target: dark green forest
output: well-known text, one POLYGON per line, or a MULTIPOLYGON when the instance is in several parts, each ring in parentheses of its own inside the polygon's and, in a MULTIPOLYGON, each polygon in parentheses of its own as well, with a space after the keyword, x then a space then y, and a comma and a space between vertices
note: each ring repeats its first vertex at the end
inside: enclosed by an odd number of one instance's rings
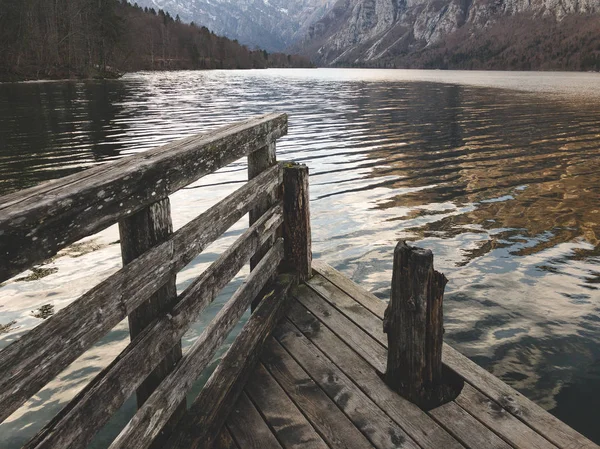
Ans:
POLYGON ((36 79, 91 78, 117 77, 126 72, 144 70, 213 69, 242 69, 276 67, 311 67, 310 61, 300 56, 280 54, 270 54, 261 50, 251 50, 235 41, 216 35, 205 27, 182 23, 179 19, 161 10, 143 9, 124 0, 0 0, 0 81, 36 79))

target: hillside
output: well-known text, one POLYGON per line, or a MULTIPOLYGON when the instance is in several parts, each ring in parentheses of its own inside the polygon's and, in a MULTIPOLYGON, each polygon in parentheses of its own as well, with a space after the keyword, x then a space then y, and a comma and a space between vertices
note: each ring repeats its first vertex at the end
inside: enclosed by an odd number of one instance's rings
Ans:
POLYGON ((135 0, 140 6, 158 8, 169 12, 173 15, 179 15, 183 21, 188 23, 193 22, 199 25, 208 27, 216 33, 235 39, 251 48, 257 47, 272 51, 282 51, 303 37, 308 31, 310 25, 324 16, 334 3, 335 0, 152 0, 135 0))
POLYGON ((295 47, 320 65, 335 66, 478 69, 519 69, 600 70, 600 2, 596 0, 339 0, 328 14, 311 26, 306 37, 295 47))
POLYGON ((105 77, 114 77, 128 71, 149 70, 198 69, 241 69, 275 67, 310 66, 310 62, 305 58, 283 54, 270 54, 262 50, 251 50, 235 41, 215 34, 206 28, 188 25, 161 10, 144 10, 123 0, 21 0, 17 2, 2 2, 0 16, 0 81, 14 80, 105 77))

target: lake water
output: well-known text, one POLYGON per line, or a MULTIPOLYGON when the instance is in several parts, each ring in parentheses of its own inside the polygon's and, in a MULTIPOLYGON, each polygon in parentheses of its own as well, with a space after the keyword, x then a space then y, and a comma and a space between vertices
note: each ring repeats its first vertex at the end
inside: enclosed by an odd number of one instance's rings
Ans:
MULTIPOLYGON (((278 159, 302 161, 310 166, 313 253, 384 299, 389 296, 393 247, 400 238, 434 250, 436 268, 449 278, 445 299, 445 339, 460 351, 593 440, 600 443, 600 184, 600 74, 589 74, 315 69, 311 70, 225 71, 130 74, 118 81, 0 84, 0 195, 245 118, 274 110, 290 113, 289 135, 278 143, 278 159)), ((5 346, 119 268, 118 232, 113 227, 72 247, 34 273, 21 274, 0 288, 0 348, 5 346)), ((123 349, 129 336, 124 322, 0 426, 0 448, 18 448, 51 418, 87 381, 123 349)), ((176 229, 238 187, 247 174, 243 160, 172 196, 176 229)), ((178 275, 178 289, 182 289, 244 230, 244 219, 178 275)), ((244 271, 185 336, 184 345, 189 345, 241 281, 244 271)), ((104 448, 135 409, 131 399, 92 445, 104 448)))

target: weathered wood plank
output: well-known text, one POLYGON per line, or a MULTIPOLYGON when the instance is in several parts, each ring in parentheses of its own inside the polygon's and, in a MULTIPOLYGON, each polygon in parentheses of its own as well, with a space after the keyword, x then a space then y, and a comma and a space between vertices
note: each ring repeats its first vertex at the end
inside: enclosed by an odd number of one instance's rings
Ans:
MULTIPOLYGON (((310 312, 295 300, 291 305, 287 316, 302 333, 329 358, 354 382, 367 394, 372 401, 405 430, 407 434, 417 442, 423 449, 437 449, 442 448, 457 449, 462 447, 456 440, 425 413, 415 405, 404 399, 389 388, 369 363, 329 329, 316 315, 310 312)), ((360 331, 355 325, 346 319, 345 328, 351 328, 360 331)), ((381 364, 385 363, 385 356, 381 356, 381 364)), ((363 333, 363 338, 370 338, 363 333)))
POLYGON ((261 363, 255 369, 246 385, 245 390, 274 432, 282 446, 286 449, 328 449, 329 447, 290 398, 261 363))
POLYGON ((84 446, 90 439, 108 420, 142 381, 156 366, 164 356, 182 337, 190 325, 242 267, 266 239, 275 232, 282 221, 281 206, 275 206, 245 232, 208 268, 180 295, 180 300, 170 314, 163 316, 145 329, 119 356, 113 363, 98 375, 33 439, 27 444, 26 448, 84 446))
POLYGON ((365 308, 361 306, 343 291, 320 275, 316 275, 306 284, 322 298, 326 299, 328 303, 341 312, 359 327, 363 329, 383 346, 387 347, 387 338, 383 331, 382 322, 369 311, 365 308))
POLYGON ((440 405, 442 398, 442 365, 443 319, 442 308, 443 294, 447 279, 433 268, 433 253, 429 250, 410 246, 400 240, 394 251, 394 257, 391 287, 391 299, 384 315, 383 328, 388 337, 388 353, 385 380, 388 386, 406 398, 423 408, 440 405))
MULTIPOLYGON (((442 357, 443 363, 453 370, 469 383, 499 404, 508 409, 512 414, 544 436, 550 441, 561 448, 570 449, 596 449, 600 447, 588 439, 494 376, 448 345, 444 343, 442 357)), ((386 304, 378 298, 365 290, 331 267, 319 261, 314 261, 313 268, 318 272, 382 320, 384 316, 386 304)), ((373 337, 384 334, 379 330, 373 337)))
POLYGON ((0 198, 0 282, 5 280, 56 254, 60 249, 84 237, 98 232, 121 219, 171 194, 202 177, 266 145, 287 133, 287 114, 268 114, 200 135, 185 139, 108 164, 93 168, 49 184, 22 191, 0 198))
MULTIPOLYGON (((248 180, 253 179, 265 170, 276 164, 276 142, 274 141, 268 145, 248 155, 248 180)), ((277 193, 270 197, 265 197, 258 206, 249 212, 249 224, 251 225, 258 220, 263 213, 276 201, 277 193)), ((264 256, 274 241, 269 241, 252 257, 250 266, 252 270, 264 256)))
POLYGON ((513 415, 560 448, 569 449, 599 449, 600 447, 518 392, 493 375, 482 368, 448 345, 444 343, 443 354, 443 362, 477 389, 509 411, 513 415))
POLYGON ((511 449, 512 447, 459 406, 455 402, 450 402, 428 412, 443 426, 466 446, 471 449, 511 449))
POLYGON ((280 168, 276 166, 257 177, 179 230, 166 241, 150 250, 69 305, 0 352, 0 421, 4 420, 22 404, 84 352, 168 281, 172 274, 181 269, 207 246, 257 204, 262 197, 278 188, 282 174, 280 168))
POLYGON ((226 426, 223 426, 215 443, 213 446, 213 449, 241 449, 236 443, 233 438, 230 432, 226 426))
POLYGON ((534 430, 516 418, 508 411, 468 384, 466 384, 461 393, 455 400, 457 404, 517 449, 556 449, 556 446, 541 436, 534 430))
POLYGON ((373 446, 379 449, 400 448, 418 449, 419 447, 406 433, 402 428, 387 415, 313 344, 288 321, 281 323, 275 331, 274 336, 279 342, 331 399, 369 440, 373 446))
POLYGON ((385 371, 385 361, 387 356, 387 352, 384 346, 379 342, 373 339, 368 331, 361 333, 354 332, 353 327, 347 324, 356 325, 329 303, 322 298, 319 294, 306 286, 300 286, 295 297, 303 306, 316 316, 335 333, 338 337, 349 345, 381 373, 385 371))
POLYGON ((124 448, 131 449, 144 449, 148 447, 159 433, 195 381, 210 362, 216 351, 250 305, 252 301, 276 271, 283 258, 283 243, 280 238, 257 266, 210 323, 184 356, 175 368, 139 410, 111 445, 110 449, 124 448))
MULTIPOLYGON (((123 265, 127 265, 153 247, 165 241, 173 233, 170 203, 169 198, 165 198, 119 221, 120 242, 123 265)), ((176 274, 172 274, 164 286, 131 313, 128 318, 130 335, 132 340, 138 335, 152 322, 172 309, 177 300, 176 274)), ((137 403, 139 408, 182 357, 181 340, 166 355, 160 363, 136 390, 137 403)), ((155 447, 159 448, 163 444, 173 425, 167 425, 155 443, 155 447)), ((172 418, 174 423, 185 413, 186 405, 184 400, 172 418)))
POLYGON ((309 175, 307 166, 293 163, 284 163, 283 186, 284 220, 285 268, 289 271, 294 271, 298 274, 301 281, 309 279, 312 275, 311 229, 309 203, 309 175))
POLYGON ((384 315, 387 303, 378 298, 369 292, 329 265, 319 260, 313 260, 313 270, 320 274, 328 281, 336 286, 357 302, 383 320, 384 315))
POLYGON ((263 364, 307 418, 312 425, 331 448, 339 449, 367 448, 372 446, 366 438, 337 406, 300 366, 279 343, 274 340, 268 340, 261 358, 263 364))
POLYGON ((283 449, 263 419, 245 393, 242 393, 236 403, 227 421, 227 426, 233 436, 240 446, 245 449, 283 449))
MULTIPOLYGON (((281 318, 289 301, 288 294, 293 285, 297 283, 297 278, 292 275, 279 275, 275 280, 267 285, 261 294, 263 298, 217 367, 175 431, 173 437, 167 446, 169 448, 189 449, 210 447, 218 430, 222 426, 236 401, 258 359, 265 341, 281 318)), ((261 267, 260 261, 256 268, 261 267)))

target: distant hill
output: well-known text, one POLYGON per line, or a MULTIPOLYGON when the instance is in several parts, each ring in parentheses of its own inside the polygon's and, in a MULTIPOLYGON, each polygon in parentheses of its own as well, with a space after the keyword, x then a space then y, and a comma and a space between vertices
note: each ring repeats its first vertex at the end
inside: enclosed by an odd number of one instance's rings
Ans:
POLYGON ((294 47, 322 66, 393 67, 469 69, 519 69, 600 70, 600 0, 339 0, 327 14, 311 26, 307 35, 294 47))
POLYGON ((32 79, 64 78, 115 77, 127 71, 186 69, 236 69, 278 67, 308 67, 312 64, 306 58, 278 53, 270 54, 263 50, 252 50, 235 41, 215 34, 205 27, 192 26, 181 22, 179 18, 161 10, 145 10, 138 6, 132 6, 125 0, 21 0, 1 3, 0 14, 0 81, 32 79))
POLYGON ((310 25, 323 17, 334 4, 336 0, 129 0, 133 3, 135 1, 141 6, 162 9, 180 17, 183 21, 207 27, 216 33, 234 39, 252 48, 257 47, 272 51, 283 51, 306 34, 310 25))

